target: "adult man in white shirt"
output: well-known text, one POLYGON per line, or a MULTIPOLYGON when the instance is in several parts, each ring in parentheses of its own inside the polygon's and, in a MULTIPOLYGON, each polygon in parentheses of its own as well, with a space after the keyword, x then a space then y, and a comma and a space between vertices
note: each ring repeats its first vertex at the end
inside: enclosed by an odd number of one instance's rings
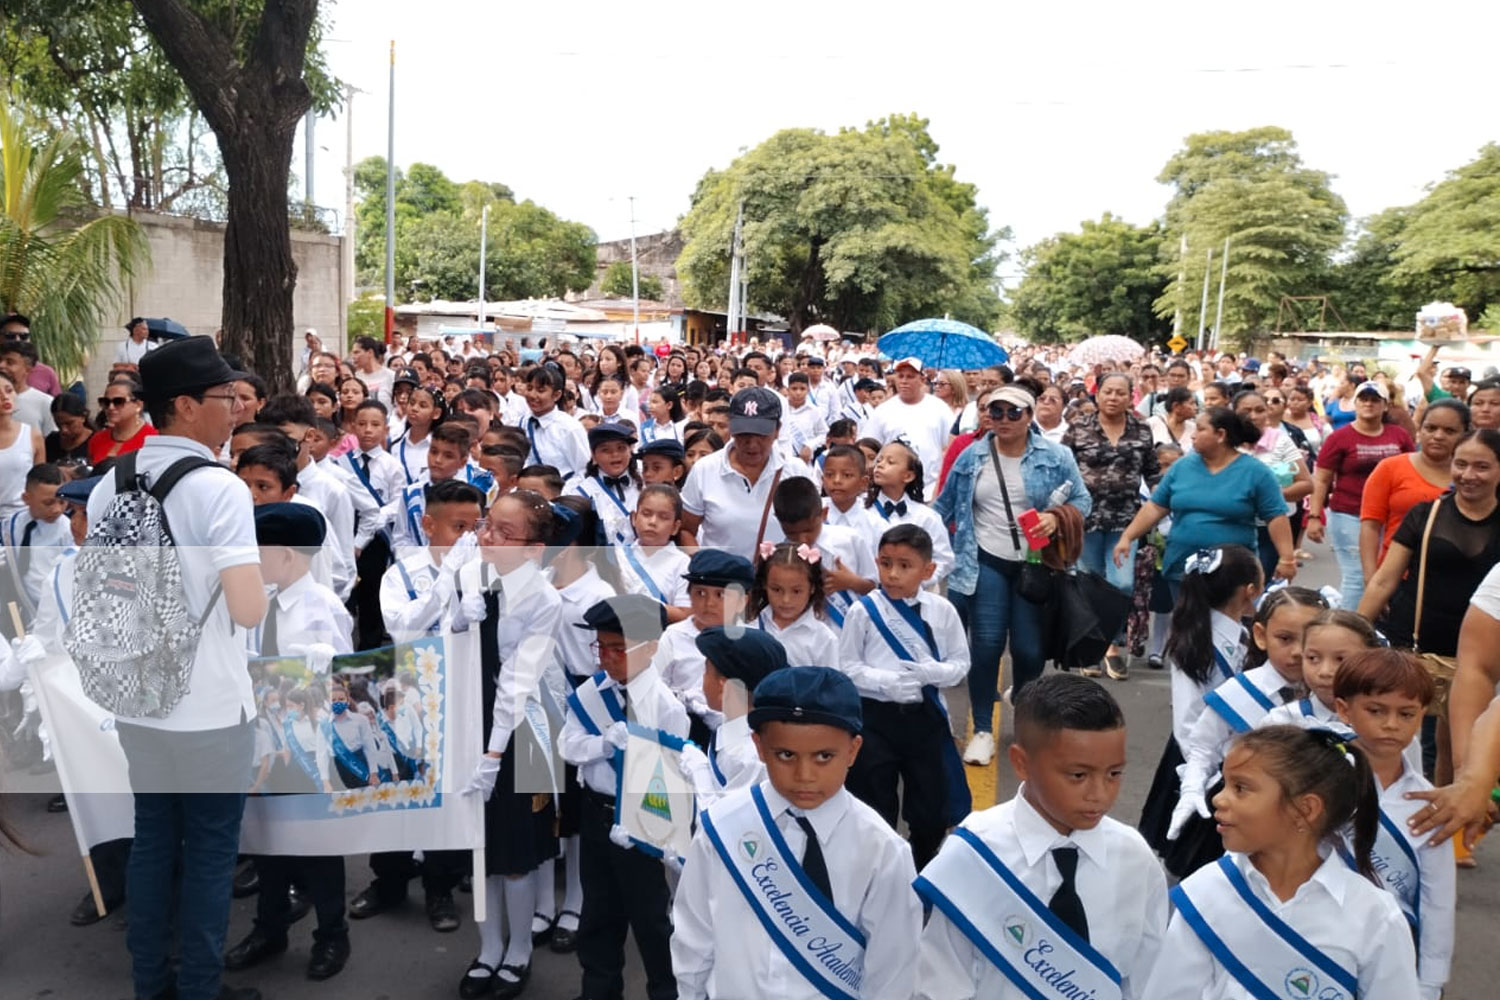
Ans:
POLYGON ((861 429, 862 434, 886 444, 900 437, 909 443, 923 463, 925 498, 930 501, 935 493, 942 462, 951 436, 949 432, 954 421, 951 409, 939 399, 929 394, 922 372, 923 366, 919 359, 908 357, 897 362, 893 370, 898 394, 880 405, 861 429))
POLYGON ((127 338, 118 345, 114 357, 115 363, 120 364, 138 365, 148 351, 159 345, 149 339, 149 327, 142 317, 134 317, 126 324, 127 338))
POLYGON ((367 387, 371 396, 390 408, 392 404, 392 389, 396 373, 382 364, 386 346, 374 337, 363 336, 356 339, 351 355, 356 375, 367 387))
MULTIPOLYGON (((208 337, 189 337, 154 350, 142 360, 143 397, 158 432, 133 456, 135 469, 150 484, 182 458, 204 463, 183 476, 162 502, 182 568, 183 597, 190 615, 206 615, 193 657, 186 694, 162 716, 117 718, 116 731, 127 760, 135 802, 136 839, 127 875, 132 918, 125 938, 132 960, 135 996, 169 995, 257 1000, 259 991, 221 988, 222 959, 245 794, 250 782, 256 708, 243 639, 233 629, 258 626, 267 609, 248 487, 214 460, 244 411, 231 385, 247 376, 228 367, 208 337), (169 964, 174 926, 193 930, 181 937, 175 978, 169 964)), ((102 519, 116 495, 115 479, 107 476, 91 493, 88 506, 90 524, 102 519)))
POLYGON ((56 424, 50 409, 53 397, 29 385, 31 372, 39 360, 39 355, 34 342, 17 340, 0 343, 0 370, 10 376, 17 386, 14 415, 17 421, 37 428, 44 436, 57 429, 56 424))

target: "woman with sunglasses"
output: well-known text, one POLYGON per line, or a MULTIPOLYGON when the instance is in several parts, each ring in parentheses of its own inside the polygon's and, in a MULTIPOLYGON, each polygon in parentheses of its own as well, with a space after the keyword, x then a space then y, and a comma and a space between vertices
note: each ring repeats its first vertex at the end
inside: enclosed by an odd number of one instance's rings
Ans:
POLYGON ((109 383, 104 393, 97 401, 106 424, 90 438, 88 446, 90 465, 97 464, 107 458, 116 457, 140 449, 147 438, 156 434, 157 430, 145 421, 138 383, 126 378, 117 378, 109 383))
POLYGON ((1016 692, 1040 675, 1043 667, 1043 607, 1024 599, 1015 589, 1029 549, 1019 516, 1030 509, 1040 513, 1036 532, 1049 537, 1058 530, 1057 516, 1044 512, 1064 501, 1086 519, 1094 504, 1070 449, 1047 440, 1033 422, 1040 385, 1029 380, 992 389, 979 400, 990 428, 957 458, 932 506, 944 522, 955 526, 953 545, 955 563, 948 579, 949 595, 970 634, 971 668, 968 679, 974 734, 963 756, 967 764, 988 765, 994 753, 993 719, 1002 655, 1009 641, 1012 660, 1012 691, 1016 692))

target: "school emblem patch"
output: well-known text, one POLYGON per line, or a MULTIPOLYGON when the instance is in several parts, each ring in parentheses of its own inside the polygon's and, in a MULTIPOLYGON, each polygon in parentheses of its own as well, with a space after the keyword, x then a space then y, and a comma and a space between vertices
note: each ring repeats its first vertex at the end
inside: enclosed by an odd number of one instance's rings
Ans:
POLYGON ((658 760, 652 777, 648 783, 647 789, 641 800, 641 809, 645 812, 670 821, 672 817, 671 807, 664 775, 662 762, 658 760))
POLYGON ((1018 915, 1008 915, 1002 922, 1004 936, 1008 943, 1019 949, 1023 949, 1029 946, 1031 938, 1031 930, 1028 922, 1022 917, 1018 915))
POLYGON ((1308 969, 1299 967, 1292 970, 1287 974, 1284 983, 1285 995, 1293 1000, 1305 1000, 1316 995, 1319 985, 1319 980, 1315 973, 1308 969))
POLYGON ((761 851, 761 844, 759 838, 752 834, 747 833, 741 836, 739 843, 739 849, 745 859, 752 862, 757 861, 761 851))

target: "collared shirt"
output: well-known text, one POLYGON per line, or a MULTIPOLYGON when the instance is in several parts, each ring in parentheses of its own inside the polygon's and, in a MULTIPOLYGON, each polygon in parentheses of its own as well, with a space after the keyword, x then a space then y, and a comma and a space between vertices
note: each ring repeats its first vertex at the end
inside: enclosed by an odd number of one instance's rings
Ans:
POLYGON ((311 502, 324 514, 334 562, 331 568, 333 591, 346 601, 352 592, 357 575, 354 552, 355 524, 354 504, 348 492, 337 478, 310 462, 298 471, 298 495, 311 502))
POLYGON ((407 551, 383 573, 380 592, 380 607, 385 628, 397 643, 436 633, 441 627, 444 610, 436 583, 441 570, 426 546, 407 551))
POLYGON ((937 481, 955 417, 950 407, 933 395, 926 394, 916 404, 908 404, 896 395, 880 404, 861 429, 861 435, 880 441, 883 445, 900 438, 908 442, 916 452, 924 471, 924 496, 930 500, 935 494, 937 481))
POLYGON ((732 439, 724 449, 705 456, 694 465, 684 485, 682 499, 685 511, 703 517, 698 537, 701 547, 718 548, 748 558, 754 558, 757 533, 765 512, 764 541, 779 542, 784 538, 778 521, 768 509, 771 498, 771 485, 780 470, 782 480, 813 477, 811 470, 799 459, 785 456, 779 448, 772 447, 767 463, 753 485, 729 463, 736 446, 732 439))
POLYGON ((432 439, 430 432, 419 441, 411 440, 409 428, 391 445, 391 452, 400 464, 407 484, 416 483, 427 474, 428 467, 427 458, 432 439))
POLYGON ((606 486, 602 473, 593 476, 579 476, 569 484, 573 491, 589 500, 593 506, 602 527, 607 544, 614 544, 619 540, 633 538, 634 531, 630 523, 630 518, 639 501, 640 487, 627 473, 627 482, 620 487, 606 486))
POLYGON ((923 586, 934 590, 954 568, 955 558, 948 531, 940 516, 928 505, 908 497, 898 501, 892 501, 882 493, 877 495, 873 504, 865 508, 865 524, 863 531, 873 560, 878 559, 879 541, 885 532, 898 525, 911 524, 923 528, 932 540, 932 561, 937 565, 933 577, 923 586), (893 503, 905 503, 905 514, 893 508, 887 514, 887 505, 893 503))
POLYGON ((1434 847, 1428 845, 1429 837, 1411 835, 1406 821, 1427 803, 1423 801, 1406 799, 1406 793, 1431 790, 1434 786, 1422 775, 1419 756, 1416 766, 1404 758, 1402 772, 1391 784, 1380 789, 1380 809, 1403 834, 1417 858, 1421 885, 1419 899, 1421 930, 1418 946, 1418 977, 1421 988, 1421 1000, 1437 1000, 1450 974, 1453 953, 1456 900, 1456 867, 1454 854, 1447 843, 1434 847))
POLYGON ((39 607, 43 598, 42 587, 50 577, 53 566, 63 550, 73 544, 71 526, 65 515, 50 521, 32 518, 27 508, 23 507, 0 522, 0 543, 4 546, 6 559, 12 560, 18 572, 24 560, 26 568, 21 580, 26 596, 33 608, 39 607), (22 552, 27 526, 35 522, 25 546, 30 551, 22 552))
POLYGON ((65 651, 62 643, 63 631, 71 614, 73 587, 78 549, 71 545, 61 551, 46 582, 45 591, 39 600, 36 617, 31 626, 32 633, 38 636, 51 653, 61 653, 65 651))
POLYGON ((862 500, 856 499, 847 511, 842 510, 830 499, 825 499, 824 507, 825 513, 825 526, 835 526, 848 527, 862 531, 866 522, 864 505, 862 500))
MULTIPOLYGON (((182 580, 188 613, 203 614, 222 571, 236 566, 260 564, 249 487, 223 467, 198 469, 183 477, 162 504, 171 526, 182 569, 182 580)), ((193 664, 187 692, 167 717, 129 719, 132 724, 165 730, 197 731, 227 728, 255 718, 256 710, 244 641, 235 634, 225 599, 217 597, 204 623, 193 664)), ((148 439, 138 453, 137 469, 150 483, 160 476, 173 462, 190 456, 214 461, 215 455, 200 443, 178 435, 160 434, 148 439)), ((89 522, 98 523, 115 495, 113 477, 106 477, 91 493, 88 504, 89 522)))
MULTIPOLYGON (((1253 894, 1279 919, 1356 976, 1359 1000, 1408 1000, 1420 996, 1411 931, 1393 897, 1351 869, 1331 852, 1310 879, 1298 888, 1291 899, 1282 902, 1246 855, 1232 852, 1227 855, 1244 876, 1253 894)), ((1142 995, 1155 1000, 1252 1000, 1250 993, 1242 987, 1204 944, 1178 912, 1170 920, 1158 961, 1142 995)), ((1183 881, 1190 892, 1196 879, 1221 877, 1206 867, 1183 881)))
POLYGON ((726 795, 759 782, 766 777, 766 770, 753 739, 747 715, 725 720, 714 732, 704 756, 682 757, 694 765, 689 779, 694 787, 696 808, 701 813, 726 795))
POLYGON ((662 681, 684 705, 690 713, 700 715, 711 728, 716 728, 722 719, 722 714, 708 708, 702 688, 706 657, 696 646, 696 639, 702 629, 692 615, 668 626, 663 632, 653 663, 660 675, 662 681))
MULTIPOLYGON (((1172 690, 1173 734, 1180 748, 1185 748, 1188 744, 1193 727, 1204 710, 1204 695, 1226 679, 1216 665, 1212 667, 1207 681, 1200 685, 1175 666, 1170 670, 1172 690)), ((1233 671, 1239 672, 1248 648, 1248 637, 1241 623, 1215 610, 1210 612, 1211 642, 1214 649, 1220 653, 1233 671)))
MULTIPOLYGON (((1079 859, 1075 885, 1087 916, 1090 942, 1122 975, 1122 994, 1128 1000, 1150 996, 1143 988, 1160 952, 1169 914, 1165 876, 1151 849, 1135 829, 1106 816, 1093 829, 1059 833, 1025 797, 1024 783, 1012 800, 968 816, 960 825, 977 835, 1033 894, 1046 903, 1063 883, 1051 850, 1060 847, 1076 847, 1079 859)), ((940 910, 934 909, 922 935, 917 997, 932 1000, 1018 1000, 1026 996, 940 910)))
POLYGON ((342 486, 349 498, 354 515, 353 549, 358 552, 368 545, 378 531, 385 527, 397 506, 386 499, 398 496, 404 480, 404 474, 396 460, 381 448, 365 454, 356 448, 337 458, 329 457, 316 464, 322 473, 342 486), (371 485, 367 488, 356 469, 363 454, 370 456, 371 485))
POLYGON ((561 601, 560 624, 557 630, 558 654, 562 665, 567 674, 573 677, 589 677, 599 669, 597 657, 591 647, 597 635, 594 631, 574 626, 584 624, 584 613, 595 604, 616 595, 615 589, 602 579, 593 565, 589 565, 582 575, 567 585, 555 586, 561 601))
MULTIPOLYGON (((671 541, 652 552, 647 550, 631 539, 625 546, 651 580, 668 606, 685 608, 690 606, 689 586, 684 576, 690 561, 689 555, 671 541)), ((624 592, 641 593, 656 597, 641 579, 631 559, 622 551, 619 566, 624 592)))
MULTIPOLYGON (((624 686, 606 677, 599 685, 601 690, 616 692, 622 699, 627 717, 645 727, 659 729, 685 739, 689 729, 688 713, 682 704, 663 683, 655 666, 648 665, 624 686)), ((564 760, 578 767, 580 779, 586 787, 600 794, 614 797, 617 787, 617 776, 612 763, 614 748, 603 736, 591 735, 570 709, 559 742, 559 751, 564 760)))
MULTIPOLYGON (((267 616, 276 615, 277 656, 303 656, 313 644, 333 646, 336 654, 352 652, 352 618, 336 594, 307 573, 289 585, 276 591, 268 606, 267 616)), ((261 647, 265 631, 265 624, 249 633, 247 637, 256 655, 268 655, 261 647)))
POLYGON ((586 433, 580 423, 570 414, 555 408, 538 417, 528 411, 520 425, 527 434, 531 446, 527 458, 528 464, 546 464, 556 467, 565 480, 581 474, 589 462, 590 452, 586 433))
MULTIPOLYGON (((917 949, 922 920, 920 900, 910 887, 915 875, 909 847, 874 811, 842 788, 813 811, 794 810, 766 779, 758 784, 789 853, 802 858, 807 838, 795 817, 803 814, 814 829, 827 866, 835 906, 866 938, 862 985, 858 995, 864 1000, 910 1000, 916 987, 917 949)), ((818 1000, 824 995, 796 969, 773 943, 702 828, 694 836, 674 899, 671 949, 679 999, 774 997, 778 1000, 818 1000)), ((745 788, 709 807, 709 817, 720 817, 751 793, 745 788)))
POLYGON ((114 363, 138 365, 144 356, 159 345, 148 337, 140 342, 136 342, 133 337, 127 336, 117 347, 114 357, 114 363))
POLYGON ((923 591, 906 603, 914 605, 932 632, 938 649, 939 659, 933 660, 925 644, 908 652, 919 658, 913 662, 902 661, 875 628, 862 602, 855 602, 846 617, 839 639, 839 668, 851 678, 862 697, 885 701, 918 702, 922 696, 902 699, 891 694, 891 685, 896 678, 918 667, 928 674, 923 683, 943 688, 964 681, 970 667, 970 655, 966 631, 953 606, 947 599, 928 591, 923 591))
POLYGON ((785 407, 778 441, 788 448, 791 454, 799 456, 803 448, 817 449, 824 441, 827 434, 827 423, 823 409, 814 404, 810 396, 801 408, 785 407))
MULTIPOLYGON (((1212 783, 1237 732, 1229 722, 1216 711, 1207 708, 1199 714, 1188 734, 1187 740, 1179 746, 1187 763, 1181 773, 1181 789, 1203 795, 1212 783)), ((1250 683, 1277 708, 1295 701, 1300 692, 1300 685, 1287 680, 1269 663, 1243 671, 1244 679, 1250 683)), ((1232 683, 1237 687, 1240 682, 1219 680, 1213 690, 1232 683)), ((1264 720, 1258 719, 1251 726, 1259 725, 1264 720)))
POLYGON ((334 461, 333 465, 348 488, 369 494, 373 491, 378 504, 382 506, 389 504, 398 497, 402 487, 407 484, 406 472, 400 461, 384 448, 377 447, 366 452, 356 448, 334 461), (367 490, 359 473, 367 456, 369 487, 367 490))
POLYGON ((1126 413, 1124 428, 1118 440, 1112 443, 1096 414, 1088 414, 1071 423, 1061 442, 1073 451, 1081 475, 1093 501, 1093 507, 1085 521, 1085 531, 1124 531, 1140 507, 1138 491, 1140 480, 1154 481, 1160 473, 1151 428, 1132 413, 1126 413))
POLYGON ((784 629, 775 624, 770 608, 763 610, 752 624, 779 640, 785 649, 788 666, 825 666, 838 668, 838 639, 833 629, 818 618, 811 606, 784 629))

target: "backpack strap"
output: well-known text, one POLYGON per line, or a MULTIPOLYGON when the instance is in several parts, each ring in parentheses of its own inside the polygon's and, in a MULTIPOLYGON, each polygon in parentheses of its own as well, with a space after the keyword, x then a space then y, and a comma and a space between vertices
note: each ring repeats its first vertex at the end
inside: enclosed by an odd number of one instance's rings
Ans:
MULTIPOLYGON (((173 462, 147 491, 162 508, 162 519, 170 537, 170 525, 167 519, 164 503, 167 496, 180 480, 190 473, 202 468, 223 468, 217 461, 196 456, 189 456, 173 462)), ((200 628, 205 624, 222 594, 222 582, 216 582, 210 594, 204 610, 197 623, 200 628)), ((125 457, 129 461, 128 482, 136 481, 134 458, 137 452, 133 452, 125 457)), ((121 488, 117 471, 117 491, 121 488)), ((144 488, 143 484, 126 488, 144 488)))
POLYGON ((132 451, 119 458, 113 468, 115 489, 116 495, 137 490, 140 486, 136 470, 138 451, 132 451))

